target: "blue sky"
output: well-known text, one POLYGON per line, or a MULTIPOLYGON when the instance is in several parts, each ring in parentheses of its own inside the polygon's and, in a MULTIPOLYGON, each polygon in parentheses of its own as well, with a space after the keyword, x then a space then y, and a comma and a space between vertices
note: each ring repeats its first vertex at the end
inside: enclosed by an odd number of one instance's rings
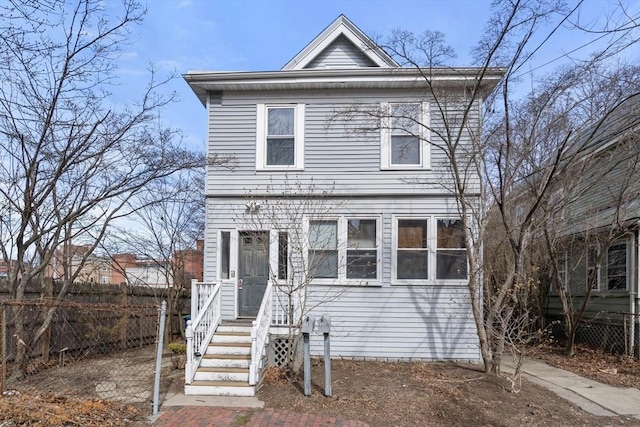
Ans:
MULTIPOLYGON (((148 2, 148 12, 143 23, 133 28, 131 44, 125 47, 119 66, 122 93, 132 93, 145 82, 146 69, 151 62, 164 73, 174 70, 181 74, 191 70, 228 71, 278 70, 339 15, 344 14, 367 34, 387 35, 392 29, 399 28, 419 33, 427 29, 442 31, 458 54, 457 65, 470 65, 469 52, 481 36, 489 14, 490 0, 282 0, 278 1, 258 0, 154 0, 148 2)), ((186 142, 194 148, 205 149, 206 111, 181 77, 171 82, 167 89, 177 91, 180 101, 166 108, 163 115, 166 124, 183 130, 186 142)), ((574 31, 563 30, 537 54, 533 68, 546 63, 584 44, 594 37, 580 36, 574 31)), ((615 0, 586 0, 579 16, 581 22, 587 24, 603 19, 615 8, 615 0)), ((622 0, 637 18, 640 13, 640 0, 622 0)), ((549 65, 534 70, 534 79, 561 62, 556 60, 549 65)), ((575 57, 583 57, 592 49, 588 47, 571 54, 575 57)), ((640 49, 636 48, 629 54, 640 58, 640 49)))

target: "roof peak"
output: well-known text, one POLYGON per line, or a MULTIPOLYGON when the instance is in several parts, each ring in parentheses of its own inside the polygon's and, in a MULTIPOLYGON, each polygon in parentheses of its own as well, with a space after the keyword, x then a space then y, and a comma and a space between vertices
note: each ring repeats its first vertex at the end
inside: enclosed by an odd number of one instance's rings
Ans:
POLYGON ((300 70, 305 68, 325 50, 330 45, 342 35, 351 42, 360 53, 371 61, 375 67, 387 68, 399 66, 396 61, 381 48, 368 36, 347 18, 344 14, 340 14, 337 18, 322 31, 282 68, 282 70, 300 70))

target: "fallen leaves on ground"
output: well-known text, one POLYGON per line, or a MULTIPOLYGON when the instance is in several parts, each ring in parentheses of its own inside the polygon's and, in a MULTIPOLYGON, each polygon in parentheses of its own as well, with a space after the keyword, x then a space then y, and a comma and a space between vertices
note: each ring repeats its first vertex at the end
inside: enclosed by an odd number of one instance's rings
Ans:
POLYGON ((0 398, 0 424, 7 427, 20 426, 37 427, 78 426, 89 427, 108 426, 112 427, 133 426, 135 421, 140 415, 136 407, 98 399, 86 399, 68 398, 63 396, 45 395, 22 393, 8 393, 0 398))
POLYGON ((545 361, 550 365, 573 372, 579 375, 599 381, 616 387, 640 387, 640 360, 626 356, 609 354, 597 349, 594 349, 582 344, 576 345, 574 356, 565 356, 563 347, 557 344, 548 344, 535 351, 537 357, 545 361))

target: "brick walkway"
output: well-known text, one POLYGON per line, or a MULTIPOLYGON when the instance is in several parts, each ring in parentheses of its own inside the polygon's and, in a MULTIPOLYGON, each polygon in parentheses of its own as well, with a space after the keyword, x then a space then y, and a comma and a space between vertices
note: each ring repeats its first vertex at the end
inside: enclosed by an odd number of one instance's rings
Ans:
POLYGON ((173 407, 165 409, 165 413, 154 423, 154 427, 233 427, 237 426, 254 427, 369 427, 367 423, 351 420, 346 420, 340 416, 336 416, 289 412, 280 412, 273 409, 256 410, 239 408, 229 408, 198 406, 189 407, 173 407))

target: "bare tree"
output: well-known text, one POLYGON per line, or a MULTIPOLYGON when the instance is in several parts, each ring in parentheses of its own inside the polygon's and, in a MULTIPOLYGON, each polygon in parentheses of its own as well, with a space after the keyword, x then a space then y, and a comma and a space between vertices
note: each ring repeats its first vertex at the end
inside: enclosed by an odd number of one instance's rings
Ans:
MULTIPOLYGON (((527 259, 532 242, 546 218, 541 214, 545 202, 570 166, 580 159, 574 137, 579 109, 599 109, 598 99, 590 99, 577 88, 584 88, 584 71, 594 70, 637 40, 631 31, 639 26, 634 17, 621 12, 619 21, 610 20, 604 30, 611 38, 605 47, 571 69, 549 76, 541 87, 522 101, 516 101, 516 85, 536 53, 545 46, 561 26, 570 24, 582 5, 579 1, 573 8, 566 8, 563 2, 551 0, 496 2, 482 38, 474 51, 475 69, 451 68, 453 50, 445 44, 441 33, 432 31, 419 35, 404 31, 396 31, 378 43, 402 66, 413 70, 426 92, 425 98, 431 105, 432 122, 426 123, 405 112, 355 105, 347 110, 346 115, 365 114, 377 120, 361 131, 383 130, 404 121, 409 124, 403 130, 439 151, 445 159, 441 164, 431 166, 443 180, 424 184, 439 184, 455 196, 464 231, 469 273, 468 288, 485 371, 498 373, 506 345, 527 341, 512 338, 532 321, 521 318, 524 313, 529 313, 532 268, 527 259), (490 255, 483 251, 483 243, 495 233, 489 228, 491 213, 505 242, 500 263, 504 270, 490 281, 484 274, 485 257, 490 255), (456 75, 464 84, 456 90, 442 75, 456 75), (497 89, 487 98, 486 88, 501 75, 497 89), (478 117, 478 106, 484 101, 486 106, 482 113, 485 123, 482 127, 478 117)), ((593 141, 588 138, 580 141, 583 146, 593 141)), ((408 175, 407 181, 419 181, 408 175)))
POLYGON ((129 253, 141 256, 150 261, 162 272, 165 282, 162 286, 152 288, 157 291, 158 298, 166 298, 168 302, 168 312, 171 313, 169 333, 177 328, 184 335, 184 325, 179 316, 182 310, 180 297, 183 291, 190 288, 191 279, 199 279, 193 274, 194 263, 200 261, 202 253, 197 251, 198 241, 203 238, 205 209, 204 186, 204 168, 199 168, 177 172, 170 177, 152 182, 131 201, 131 208, 135 213, 130 217, 135 221, 135 225, 114 227, 102 246, 109 254, 114 268, 119 270, 129 284, 139 284, 136 277, 130 277, 125 265, 118 265, 118 254, 129 253))
MULTIPOLYGON (((313 287, 314 297, 308 299, 314 279, 337 279, 339 271, 345 269, 356 271, 360 277, 376 271, 377 265, 376 256, 352 244, 345 257, 340 255, 337 229, 332 228, 335 215, 345 203, 344 199, 334 195, 334 189, 324 184, 321 189, 312 182, 302 183, 286 177, 282 183, 268 185, 262 195, 247 194, 247 209, 236 217, 236 221, 249 231, 257 232, 272 231, 271 239, 263 239, 263 244, 268 246, 270 240, 277 244, 277 264, 269 264, 269 278, 272 282, 276 293, 276 303, 288 329, 287 339, 289 344, 283 367, 291 375, 298 366, 302 335, 298 333, 306 315, 343 295, 346 290, 336 291, 332 289, 321 295, 321 287, 313 287)), ((268 252, 269 248, 265 245, 264 250, 268 252)), ((350 234, 358 232, 351 229, 350 234)))
MULTIPOLYGON (((115 62, 129 34, 130 27, 141 22, 145 11, 135 0, 124 0, 118 17, 108 15, 100 1, 88 0, 67 1, 45 0, 33 2, 15 0, 0 6, 0 81, 0 192, 2 211, 2 255, 7 262, 12 259, 9 280, 13 298, 22 301, 26 284, 42 278, 54 252, 61 248, 68 248, 72 241, 81 241, 91 246, 84 256, 89 258, 114 220, 130 215, 129 201, 151 183, 181 170, 202 166, 203 156, 181 147, 177 132, 160 125, 159 114, 162 108, 174 100, 174 94, 162 95, 162 87, 171 77, 159 78, 154 69, 150 69, 150 78, 139 99, 118 106, 110 100, 109 87, 116 82, 115 62)), ((67 273, 56 299, 61 300, 80 271, 76 269, 67 273)), ((25 347, 19 347, 14 376, 20 376, 24 370, 26 359, 25 347)), ((31 340, 35 343, 48 327, 53 315, 51 310, 31 340)), ((24 325, 18 321, 16 331, 21 340, 25 333, 24 325)))

